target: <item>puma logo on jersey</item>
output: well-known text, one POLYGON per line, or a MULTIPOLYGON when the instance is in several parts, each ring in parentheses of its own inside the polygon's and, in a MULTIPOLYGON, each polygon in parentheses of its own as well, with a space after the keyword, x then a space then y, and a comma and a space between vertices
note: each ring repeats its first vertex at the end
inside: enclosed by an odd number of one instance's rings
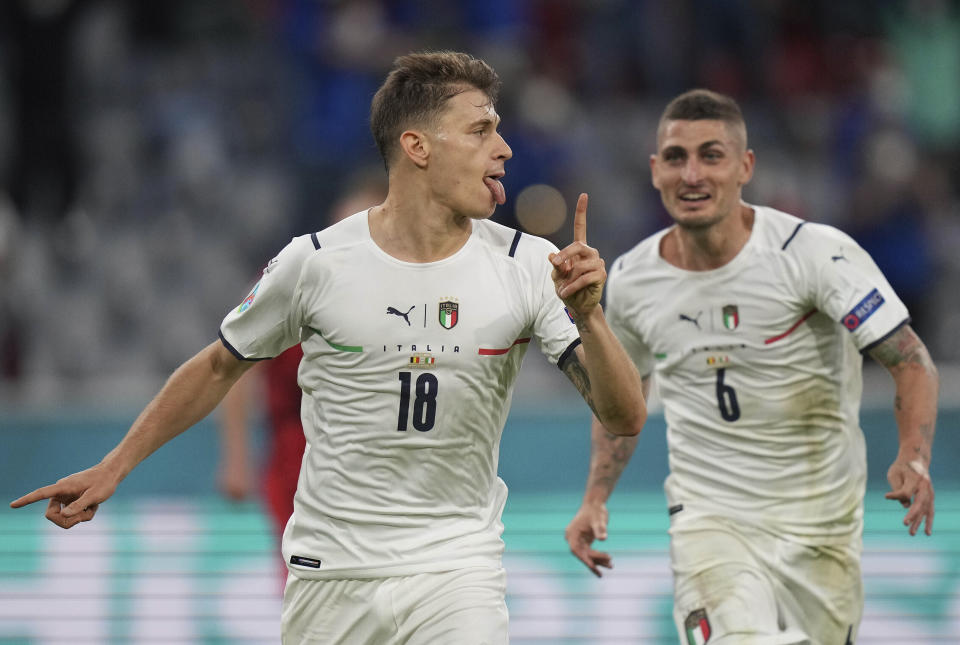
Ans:
POLYGON ((843 253, 843 249, 841 248, 838 255, 835 255, 831 256, 831 260, 835 262, 840 261, 838 260, 850 261, 846 259, 843 253))
POLYGON ((700 329, 699 318, 702 314, 702 310, 697 313, 696 317, 691 317, 685 314, 681 313, 679 315, 679 321, 685 321, 690 322, 696 326, 698 330, 700 329))
POLYGON ((402 312, 392 306, 388 306, 386 310, 386 314, 392 314, 402 318, 406 321, 407 325, 410 326, 411 324, 408 315, 412 310, 416 306, 414 305, 409 308, 406 312, 402 312))

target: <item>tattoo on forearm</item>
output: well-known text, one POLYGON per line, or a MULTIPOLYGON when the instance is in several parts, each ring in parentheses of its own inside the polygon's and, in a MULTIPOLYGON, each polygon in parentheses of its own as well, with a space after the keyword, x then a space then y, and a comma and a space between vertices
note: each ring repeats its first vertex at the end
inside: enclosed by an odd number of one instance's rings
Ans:
POLYGON ((909 325, 905 325, 884 341, 870 351, 871 356, 888 368, 894 368, 904 363, 920 365, 928 369, 932 368, 932 362, 923 343, 909 325))
POLYGON ((609 494, 613 490, 620 475, 631 457, 637 442, 637 438, 620 436, 605 431, 602 437, 595 438, 593 445, 593 461, 594 465, 591 486, 599 486, 609 494))
POLYGON ((887 368, 898 382, 898 391, 894 401, 894 407, 899 423, 907 423, 919 433, 923 443, 911 446, 914 453, 929 462, 931 448, 935 432, 936 402, 936 395, 938 380, 937 370, 924 344, 909 325, 904 325, 883 342, 869 351, 870 355, 887 368), (922 383, 919 388, 915 387, 900 394, 900 377, 910 374, 917 375, 920 371, 926 374, 926 381, 911 379, 911 383, 922 383))
POLYGON ((607 498, 611 494, 615 487, 618 477, 610 472, 607 472, 602 474, 598 473, 595 476, 592 483, 592 487, 598 487, 604 491, 607 498))
POLYGON ((586 368, 580 361, 576 353, 572 352, 564 364, 563 371, 581 394, 594 414, 599 418, 592 394, 592 388, 588 372, 586 368))

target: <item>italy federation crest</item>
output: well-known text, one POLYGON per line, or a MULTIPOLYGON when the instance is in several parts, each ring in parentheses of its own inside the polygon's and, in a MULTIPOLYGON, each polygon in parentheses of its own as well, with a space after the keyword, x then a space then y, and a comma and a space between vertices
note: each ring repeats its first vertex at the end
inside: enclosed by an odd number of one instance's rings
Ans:
POLYGON ((708 642, 711 634, 711 629, 706 610, 701 608, 693 611, 687 616, 684 622, 688 645, 703 645, 708 642))
POLYGON ((722 308, 723 325, 729 330, 735 330, 739 323, 739 314, 737 305, 727 305, 722 308))
POLYGON ((439 322, 441 326, 447 329, 451 329, 458 323, 458 302, 449 300, 439 302, 439 322))

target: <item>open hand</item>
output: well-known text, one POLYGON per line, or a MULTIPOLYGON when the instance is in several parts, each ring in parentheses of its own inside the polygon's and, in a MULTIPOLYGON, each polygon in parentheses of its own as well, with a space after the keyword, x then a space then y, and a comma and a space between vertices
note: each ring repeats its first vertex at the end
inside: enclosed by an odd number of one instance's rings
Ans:
POLYGON ((934 515, 934 490, 926 467, 921 460, 917 459, 910 461, 903 457, 898 457, 888 470, 887 478, 892 490, 886 494, 884 498, 899 501, 903 507, 909 509, 903 521, 904 525, 909 527, 909 535, 916 535, 919 528, 925 522, 925 532, 928 536, 932 534, 932 526, 934 515))
POLYGON ((592 549, 591 545, 595 539, 605 540, 607 536, 607 525, 609 514, 604 504, 594 505, 584 503, 566 529, 565 538, 573 555, 581 561, 598 577, 602 577, 601 566, 609 569, 613 568, 612 558, 608 553, 592 549))

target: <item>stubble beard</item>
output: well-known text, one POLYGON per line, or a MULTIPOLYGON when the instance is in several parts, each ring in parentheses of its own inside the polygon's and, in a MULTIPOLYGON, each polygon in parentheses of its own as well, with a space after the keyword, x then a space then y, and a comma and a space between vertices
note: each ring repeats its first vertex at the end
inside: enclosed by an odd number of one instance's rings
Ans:
POLYGON ((687 231, 694 232, 702 231, 710 228, 720 222, 725 218, 726 214, 722 213, 715 213, 711 215, 697 216, 690 218, 682 218, 675 216, 673 218, 678 227, 687 231))

